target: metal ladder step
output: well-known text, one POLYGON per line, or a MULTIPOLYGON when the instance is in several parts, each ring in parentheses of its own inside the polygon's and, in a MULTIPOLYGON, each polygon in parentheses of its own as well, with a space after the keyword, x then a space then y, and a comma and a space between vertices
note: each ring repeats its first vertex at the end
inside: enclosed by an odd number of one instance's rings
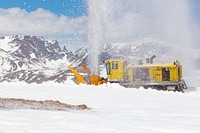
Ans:
POLYGON ((188 88, 184 80, 182 80, 182 83, 183 89, 188 89, 188 88))

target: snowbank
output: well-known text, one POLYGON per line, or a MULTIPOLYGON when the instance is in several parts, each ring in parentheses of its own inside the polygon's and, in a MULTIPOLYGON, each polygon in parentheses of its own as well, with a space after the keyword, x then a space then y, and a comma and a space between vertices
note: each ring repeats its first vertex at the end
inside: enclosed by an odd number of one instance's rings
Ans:
MULTIPOLYGON (((111 133, 115 132, 119 133, 123 132, 128 133, 139 133, 143 132, 154 133, 167 133, 165 132, 175 133, 179 132, 184 133, 198 133, 200 130, 200 112, 199 114, 200 106, 200 95, 199 91, 195 90, 184 93, 150 90, 125 88, 116 84, 106 84, 99 86, 93 86, 81 85, 79 86, 69 81, 61 84, 50 82, 43 84, 6 83, 0 83, 0 97, 11 98, 9 97, 37 100, 45 100, 47 99, 58 100, 65 103, 75 104, 79 104, 83 103, 87 105, 91 108, 91 110, 77 111, 79 110, 59 111, 51 111, 16 109, 18 110, 0 110, 0 133, 21 133, 25 132, 30 133, 40 132, 45 133, 56 133, 54 132, 64 133, 68 132, 83 133, 93 132, 98 133, 111 133)), ((195 89, 200 89, 199 87, 195 89)))

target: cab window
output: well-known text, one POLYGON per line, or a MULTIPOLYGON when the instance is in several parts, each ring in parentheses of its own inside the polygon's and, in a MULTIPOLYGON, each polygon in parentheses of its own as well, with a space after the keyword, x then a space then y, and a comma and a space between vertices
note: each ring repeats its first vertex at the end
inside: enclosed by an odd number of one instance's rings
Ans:
POLYGON ((106 66, 106 70, 108 75, 110 75, 110 63, 107 63, 106 66))
POLYGON ((112 63, 112 69, 118 69, 118 63, 112 63))

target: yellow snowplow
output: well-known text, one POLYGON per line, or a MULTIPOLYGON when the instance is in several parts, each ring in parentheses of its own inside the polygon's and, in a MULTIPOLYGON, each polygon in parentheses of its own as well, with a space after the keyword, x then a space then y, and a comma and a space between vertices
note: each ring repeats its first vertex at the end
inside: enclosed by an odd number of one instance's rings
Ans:
POLYGON ((78 71, 76 71, 73 67, 69 66, 68 67, 77 79, 77 84, 87 84, 91 85, 89 84, 95 85, 99 85, 105 83, 107 83, 107 79, 103 78, 98 75, 91 75, 89 68, 84 64, 82 62, 81 65, 83 67, 87 74, 86 76, 81 75, 78 71))
POLYGON ((127 60, 109 60, 105 62, 106 64, 107 77, 109 82, 114 83, 118 83, 126 87, 138 87, 142 86, 145 88, 154 88, 160 90, 166 90, 183 91, 183 89, 187 89, 185 82, 182 78, 182 65, 177 61, 171 62, 173 63, 159 64, 153 64, 152 61, 145 64, 139 63, 139 65, 134 65, 128 64, 127 60))
POLYGON ((91 75, 89 68, 84 64, 82 63, 81 65, 85 70, 87 74, 86 76, 83 76, 73 68, 69 66, 68 67, 74 74, 77 79, 77 83, 80 84, 87 84, 98 85, 109 82, 114 83, 118 83, 123 86, 128 87, 134 87, 139 88, 137 87, 151 88, 159 90, 165 90, 182 91, 183 93, 183 89, 187 89, 187 86, 185 82, 182 78, 182 66, 179 61, 175 61, 171 63, 165 63, 153 64, 153 58, 155 58, 155 56, 150 57, 147 61, 146 59, 146 64, 141 63, 141 62, 136 65, 130 65, 126 59, 117 59, 109 60, 105 61, 105 64, 107 73, 107 77, 106 79, 102 78, 98 75, 91 75))

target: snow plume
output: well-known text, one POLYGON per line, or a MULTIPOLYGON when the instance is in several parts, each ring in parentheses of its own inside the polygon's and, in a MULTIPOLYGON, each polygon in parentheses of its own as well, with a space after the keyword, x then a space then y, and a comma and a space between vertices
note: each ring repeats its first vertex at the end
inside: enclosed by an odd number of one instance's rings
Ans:
MULTIPOLYGON (((116 26, 116 22, 117 24, 116 18, 121 17, 117 14, 114 13, 118 12, 118 6, 123 6, 122 3, 117 3, 119 2, 123 2, 118 0, 117 1, 111 0, 103 0, 99 1, 93 0, 89 0, 87 1, 88 7, 88 41, 89 45, 88 49, 89 53, 89 64, 92 76, 93 75, 98 75, 98 60, 100 52, 101 46, 102 45, 108 42, 111 42, 112 38, 117 42, 119 36, 121 36, 115 31, 119 29, 116 26), (117 37, 116 35, 117 33, 117 37)), ((124 24, 122 27, 124 28, 124 24)))
POLYGON ((89 53, 89 64, 92 76, 93 75, 98 75, 98 60, 100 51, 100 47, 102 43, 103 39, 102 37, 103 33, 103 24, 104 16, 106 13, 104 9, 106 8, 104 8, 106 5, 106 0, 98 1, 92 0, 88 0, 89 19, 89 23, 88 26, 89 30, 88 37, 89 45, 88 49, 89 53))
POLYGON ((0 9, 0 22, 1 20, 0 31, 1 31, 0 35, 4 36, 5 35, 14 35, 18 34, 33 35, 43 36, 46 38, 52 39, 56 39, 59 41, 67 43, 69 41, 75 42, 73 43, 80 41, 79 38, 84 37, 87 31, 85 24, 87 24, 87 17, 83 16, 78 18, 69 18, 65 16, 59 16, 49 11, 40 8, 35 11, 29 13, 19 8, 11 8, 9 9, 0 9))

